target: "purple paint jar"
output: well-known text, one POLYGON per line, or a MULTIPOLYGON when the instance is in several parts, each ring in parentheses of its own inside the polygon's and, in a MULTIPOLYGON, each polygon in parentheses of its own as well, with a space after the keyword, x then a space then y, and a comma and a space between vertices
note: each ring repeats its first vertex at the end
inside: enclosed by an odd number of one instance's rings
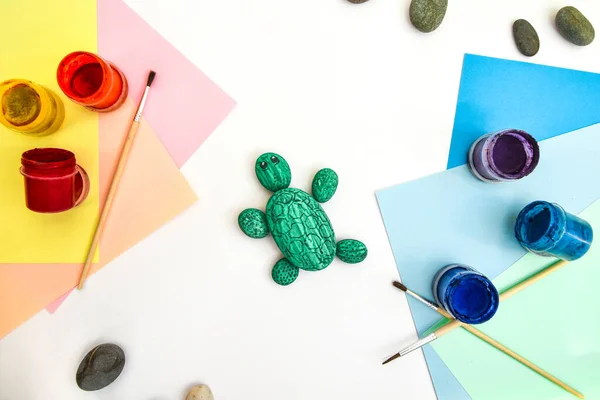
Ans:
POLYGON ((529 134, 523 131, 514 129, 507 129, 483 136, 474 142, 469 151, 468 158, 468 165, 474 176, 485 182, 496 183, 517 180, 529 175, 538 165, 540 152, 537 141, 529 134))

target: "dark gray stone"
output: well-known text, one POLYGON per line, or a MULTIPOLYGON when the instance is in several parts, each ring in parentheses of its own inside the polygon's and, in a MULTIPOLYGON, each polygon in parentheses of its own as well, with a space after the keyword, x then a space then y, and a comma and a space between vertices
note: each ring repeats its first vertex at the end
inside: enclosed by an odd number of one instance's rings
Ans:
POLYGON ((411 22, 416 29, 422 32, 427 33, 431 32, 437 29, 443 21, 447 8, 448 0, 412 0, 409 10, 409 15, 411 22))
POLYGON ((589 20, 577 9, 571 6, 567 6, 560 9, 557 14, 555 20, 557 31, 568 41, 579 46, 585 46, 591 44, 595 37, 595 31, 589 20))
POLYGON ((513 36, 517 47, 522 54, 530 57, 535 55, 539 51, 540 43, 539 37, 533 26, 527 21, 523 19, 519 19, 513 23, 513 36))
POLYGON ((369 0, 346 0, 349 1, 350 3, 357 4, 361 4, 366 2, 369 0))
POLYGON ((121 373, 124 367, 125 361, 125 355, 122 349, 118 345, 106 343, 98 346, 91 350, 84 358, 80 364, 76 374, 76 382, 81 389, 87 391, 93 391, 101 389, 112 383, 121 373))

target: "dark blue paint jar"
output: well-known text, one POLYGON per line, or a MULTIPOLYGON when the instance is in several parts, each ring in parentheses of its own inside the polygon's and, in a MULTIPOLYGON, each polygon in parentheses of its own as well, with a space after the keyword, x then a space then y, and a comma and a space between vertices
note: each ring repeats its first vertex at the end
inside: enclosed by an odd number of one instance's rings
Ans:
POLYGON ((491 281, 481 273, 468 266, 457 264, 452 264, 445 267, 436 274, 433 283, 433 291, 436 302, 446 310, 451 316, 460 321, 469 324, 478 324, 486 322, 493 317, 497 310, 499 305, 499 295, 497 290, 491 281))
POLYGON ((518 215, 515 227, 515 234, 517 239, 524 248, 533 253, 544 256, 553 256, 568 261, 573 261, 583 256, 590 248, 593 238, 593 229, 588 222, 572 214, 566 213, 560 205, 543 201, 534 201, 525 207, 518 215))

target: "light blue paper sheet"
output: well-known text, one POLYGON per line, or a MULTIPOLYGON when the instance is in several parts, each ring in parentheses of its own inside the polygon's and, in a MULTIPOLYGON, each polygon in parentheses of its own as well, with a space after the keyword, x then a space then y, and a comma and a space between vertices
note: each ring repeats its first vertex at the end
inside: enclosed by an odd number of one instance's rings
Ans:
MULTIPOLYGON (((514 237, 514 223, 517 215, 524 206, 535 200, 544 200, 558 203, 569 212, 576 214, 600 197, 600 124, 540 142, 540 162, 534 173, 523 179, 509 183, 495 184, 481 182, 472 175, 467 166, 458 167, 377 192, 377 198, 397 265, 410 267, 400 268, 402 281, 411 289, 432 299, 431 286, 435 273, 447 264, 460 263, 469 265, 493 279, 526 253, 514 237)), ((420 334, 440 319, 439 314, 421 305, 412 309, 417 329, 420 334)))
POLYGON ((438 400, 472 400, 472 399, 438 354, 431 345, 427 345, 422 348, 425 356, 430 374, 438 400))
POLYGON ((501 59, 465 54, 447 168, 452 168, 466 163, 466 154, 473 141, 483 134, 506 128, 517 128, 527 131, 539 141, 546 139, 600 122, 600 75, 593 73, 501 59))
MULTIPOLYGON (((519 211, 531 201, 542 199, 559 203, 568 211, 576 214, 600 197, 600 124, 540 142, 541 155, 539 165, 533 174, 517 182, 498 184, 483 183, 474 178, 466 166, 459 167, 377 192, 377 199, 402 281, 413 290, 432 299, 431 283, 436 272, 445 265, 455 262, 470 265, 493 279, 525 254, 525 250, 517 243, 513 233, 514 221, 519 211)), ((440 400, 449 399, 440 395, 454 390, 451 399, 468 399, 466 392, 458 393, 449 369, 427 356, 430 372, 440 400), (449 382, 453 388, 446 387, 449 382)), ((418 333, 422 333, 440 319, 438 314, 409 297, 409 302, 418 333)))

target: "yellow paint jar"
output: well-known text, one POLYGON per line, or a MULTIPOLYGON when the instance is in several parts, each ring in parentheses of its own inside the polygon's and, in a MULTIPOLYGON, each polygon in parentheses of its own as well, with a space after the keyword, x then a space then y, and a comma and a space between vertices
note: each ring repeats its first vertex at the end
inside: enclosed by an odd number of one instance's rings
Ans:
POLYGON ((0 123, 13 131, 34 136, 42 136, 51 134, 57 131, 64 121, 65 113, 63 102, 53 91, 30 81, 19 79, 12 79, 0 83, 0 100, 1 106, 0 123))

